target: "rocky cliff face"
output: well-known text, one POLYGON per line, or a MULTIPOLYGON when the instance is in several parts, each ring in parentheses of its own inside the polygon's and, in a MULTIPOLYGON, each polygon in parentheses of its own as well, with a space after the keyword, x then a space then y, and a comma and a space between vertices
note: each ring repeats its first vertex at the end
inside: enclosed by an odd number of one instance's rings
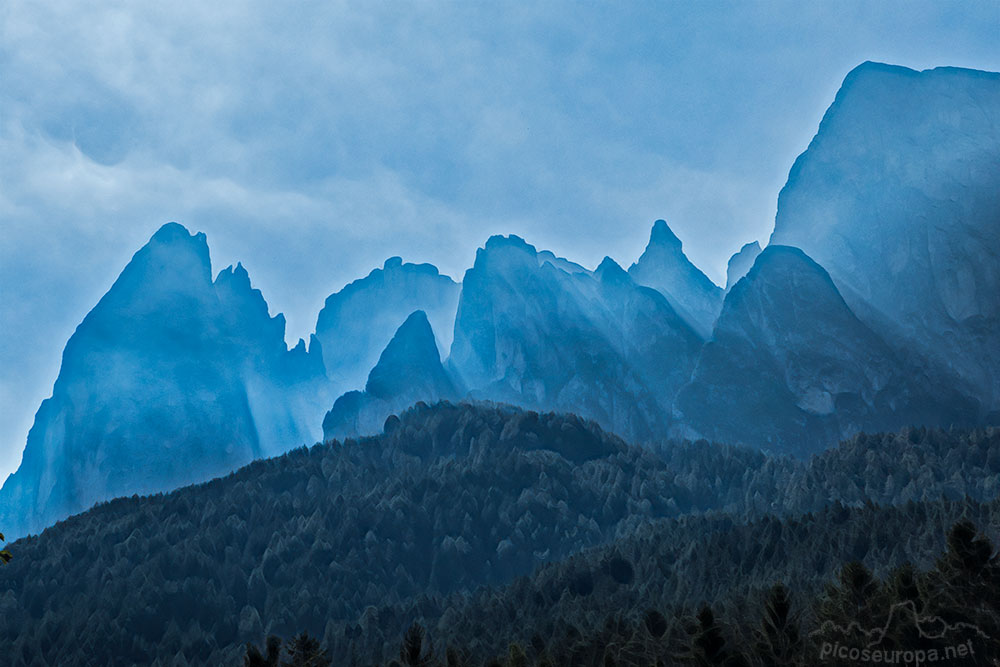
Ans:
POLYGON ((335 394, 361 387, 399 325, 414 311, 423 310, 435 333, 439 352, 446 354, 451 342, 460 289, 460 285, 431 265, 404 263, 397 256, 387 260, 382 268, 373 270, 368 276, 353 282, 328 298, 317 319, 316 336, 322 348, 324 364, 335 394))
POLYGON ((214 283, 219 302, 222 327, 221 336, 234 352, 233 358, 244 386, 263 456, 279 455, 293 446, 317 442, 321 436, 320 421, 334 396, 326 379, 319 342, 313 335, 308 348, 302 338, 290 352, 285 344, 285 321, 283 315, 269 316, 267 303, 259 290, 252 288, 248 272, 240 265, 222 270, 214 283))
POLYGON ((371 371, 363 392, 355 391, 349 392, 338 398, 323 420, 324 439, 340 439, 380 433, 387 417, 400 412, 420 401, 430 402, 458 398, 460 394, 441 362, 434 333, 425 313, 416 310, 401 325, 381 355, 377 364, 371 371))
POLYGON ((253 458, 314 440, 295 422, 293 393, 323 371, 320 360, 301 349, 289 353, 285 347, 283 318, 269 318, 266 305, 241 267, 223 272, 213 284, 206 236, 189 234, 182 226, 172 223, 161 228, 135 256, 106 295, 86 317, 67 344, 52 397, 42 403, 29 436, 21 465, 0 490, 0 521, 13 536, 36 531, 58 519, 115 496, 163 491, 229 472, 253 458))
POLYGON ((703 337, 708 337, 721 308, 724 291, 717 286, 700 270, 691 263, 683 252, 681 242, 673 233, 665 221, 657 220, 653 227, 647 248, 638 261, 629 268, 629 275, 639 284, 653 288, 662 293, 674 309, 679 314, 703 337))
POLYGON ((517 237, 492 237, 478 252, 474 266, 465 275, 455 328, 455 337, 448 366, 475 397, 512 402, 538 409, 570 411, 587 416, 627 437, 644 440, 666 427, 667 406, 690 369, 702 341, 659 292, 636 285, 625 271, 608 259, 594 272, 568 272, 547 261, 541 261, 535 248, 517 237))
POLYGON ((760 254, 751 270, 728 294, 711 341, 705 346, 690 383, 681 390, 674 409, 676 434, 762 447, 777 452, 808 455, 861 430, 891 430, 907 424, 944 425, 974 419, 975 406, 947 384, 939 384, 905 362, 890 346, 852 313, 825 270, 796 248, 771 245, 760 254))
POLYGON ((827 269, 855 313, 887 338, 915 351, 927 364, 954 375, 967 392, 983 398, 986 410, 1000 407, 1000 74, 945 67, 919 72, 900 67, 865 62, 849 74, 806 151, 796 160, 780 198, 772 244, 797 245, 827 269))

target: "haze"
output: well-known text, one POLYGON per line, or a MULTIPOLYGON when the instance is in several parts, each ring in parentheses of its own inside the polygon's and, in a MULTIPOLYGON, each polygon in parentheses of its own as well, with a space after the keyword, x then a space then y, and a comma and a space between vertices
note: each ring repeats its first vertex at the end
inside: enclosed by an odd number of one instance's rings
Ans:
POLYGON ((122 2, 76 8, 49 3, 13 1, 0 14, 0 479, 17 466, 35 410, 52 387, 65 341, 135 252, 163 222, 173 219, 209 235, 215 272, 241 259, 272 308, 287 315, 290 341, 309 335, 324 297, 393 256, 432 263, 459 280, 481 244, 492 233, 514 233, 592 268, 607 254, 626 266, 639 256, 655 218, 667 218, 691 259, 720 284, 728 257, 748 240, 766 241, 773 225, 776 198, 795 156, 804 149, 846 72, 866 59, 922 68, 944 65, 1000 70, 1000 4, 982 3, 668 3, 415 4, 235 3, 223 9, 192 3, 150 6, 122 2))

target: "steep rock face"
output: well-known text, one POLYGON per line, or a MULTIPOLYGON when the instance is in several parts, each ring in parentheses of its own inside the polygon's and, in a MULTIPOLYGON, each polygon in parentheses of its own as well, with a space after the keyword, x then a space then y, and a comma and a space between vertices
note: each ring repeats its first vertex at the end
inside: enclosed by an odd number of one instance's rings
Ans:
POLYGON ((730 258, 727 265, 727 279, 725 289, 727 294, 735 284, 749 272, 757 257, 761 252, 761 248, 757 240, 742 246, 741 249, 730 258))
POLYGON ((416 310, 424 310, 435 332, 439 351, 444 354, 450 346, 460 289, 460 285, 431 265, 404 263, 397 256, 387 260, 382 269, 376 269, 363 279, 356 280, 328 298, 317 319, 316 336, 322 347, 324 364, 335 395, 362 385, 401 322, 416 310))
POLYGON ((629 268, 629 274, 638 284, 651 287, 662 293, 674 309, 703 337, 709 336, 722 304, 724 292, 688 260, 682 249, 682 243, 673 233, 665 221, 657 220, 653 227, 647 248, 637 262, 629 268))
POLYGON ((1000 74, 953 68, 918 71, 867 62, 849 73, 807 150, 796 161, 781 192, 772 244, 797 245, 827 269, 855 313, 895 344, 908 346, 941 370, 958 376, 966 391, 984 398, 986 410, 1000 407, 1000 74))
POLYGON ((540 262, 537 250, 516 236, 496 237, 478 251, 474 266, 465 275, 455 328, 455 338, 447 365, 475 397, 511 402, 537 409, 571 411, 592 419, 624 436, 641 441, 664 431, 673 395, 689 373, 702 341, 659 292, 635 284, 626 272, 607 258, 593 274, 583 271, 569 272, 548 261, 540 262))
MULTIPOLYGON (((292 387, 298 379, 322 372, 318 357, 284 348, 284 318, 269 318, 261 293, 251 289, 243 267, 224 271, 213 284, 205 234, 190 235, 181 225, 170 223, 161 228, 127 265, 111 289, 90 312, 67 343, 52 396, 41 404, 28 438, 21 465, 0 490, 0 521, 13 536, 37 531, 59 519, 115 496, 162 491, 224 474, 258 456, 274 452, 273 433, 291 434, 271 421, 273 416, 287 410, 288 396, 268 389, 272 407, 266 415, 258 409, 262 402, 249 388, 256 377, 292 387)), ((299 441, 285 442, 285 449, 303 443, 299 441)))
POLYGON ((418 310, 411 314, 399 328, 381 355, 378 362, 369 375, 364 392, 348 392, 337 400, 323 421, 324 440, 375 434, 381 432, 387 416, 401 412, 418 401, 430 402, 458 398, 459 392, 441 362, 433 330, 424 312, 418 310))
POLYGON ((312 337, 308 351, 302 338, 294 349, 288 350, 285 341, 285 320, 282 313, 270 318, 267 304, 261 292, 253 288, 246 270, 239 264, 221 271, 214 282, 221 309, 222 337, 232 348, 257 432, 262 454, 268 456, 277 455, 295 446, 317 442, 321 436, 320 424, 323 415, 332 398, 325 375, 320 346, 316 338, 312 337))
POLYGON ((191 237, 181 225, 169 224, 160 229, 134 257, 110 290, 82 322, 68 342, 52 397, 44 401, 36 416, 19 470, 8 478, 0 494, 0 511, 14 534, 38 530, 54 520, 116 495, 156 491, 227 472, 261 453, 245 392, 232 363, 233 349, 221 341, 221 312, 211 278, 208 249, 203 233, 191 237))
POLYGON ((853 314, 825 270, 797 248, 771 245, 760 254, 750 272, 728 294, 711 341, 706 344, 690 383, 679 392, 674 412, 677 434, 745 444, 802 456, 824 448, 863 429, 871 431, 888 430, 911 424, 944 425, 974 419, 975 405, 954 392, 950 386, 907 366, 879 336, 853 314))

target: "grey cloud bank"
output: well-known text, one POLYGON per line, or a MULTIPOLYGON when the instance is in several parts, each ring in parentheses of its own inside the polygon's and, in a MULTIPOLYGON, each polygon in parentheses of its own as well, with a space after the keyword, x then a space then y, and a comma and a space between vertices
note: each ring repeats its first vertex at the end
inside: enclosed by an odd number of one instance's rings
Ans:
POLYGON ((208 234, 216 270, 241 259, 273 310, 287 314, 290 340, 309 334, 326 296, 395 255, 432 264, 459 280, 478 248, 493 233, 515 234, 593 268, 606 253, 626 266, 640 257, 653 219, 667 218, 689 257, 717 283, 724 284, 726 260, 747 241, 766 240, 772 229, 777 194, 846 72, 866 58, 919 68, 948 65, 1000 70, 996 42, 1000 7, 990 2, 957 6, 933 3, 763 4, 498 5, 346 5, 242 3, 223 9, 183 3, 169 9, 116 3, 74 10, 45 3, 11 2, 0 20, 0 466, 0 478, 16 468, 34 412, 51 390, 65 341, 136 251, 162 223, 172 219, 208 234))

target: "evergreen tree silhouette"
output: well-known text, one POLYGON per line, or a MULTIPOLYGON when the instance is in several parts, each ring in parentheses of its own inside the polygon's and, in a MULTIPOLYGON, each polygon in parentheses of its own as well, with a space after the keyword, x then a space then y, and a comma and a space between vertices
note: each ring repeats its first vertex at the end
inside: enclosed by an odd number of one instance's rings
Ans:
POLYGON ((659 639, 663 637, 668 628, 667 620, 662 613, 653 609, 648 609, 643 616, 643 623, 649 635, 655 639, 659 639))
POLYGON ((757 654, 764 664, 774 667, 797 667, 804 664, 803 644, 798 617, 792 613, 792 607, 789 590, 780 581, 771 587, 766 597, 764 613, 760 628, 757 632, 756 649, 757 654))
POLYGON ((507 667, 528 667, 528 658, 523 648, 519 644, 513 643, 509 647, 507 663, 507 667))
POLYGON ((1000 659, 1000 558, 989 539, 978 534, 975 526, 971 521, 963 520, 953 525, 947 537, 947 551, 938 561, 936 575, 929 586, 931 590, 932 611, 952 623, 970 623, 990 638, 977 637, 976 641, 981 644, 980 655, 992 659, 1000 659))
POLYGON ((279 667, 279 662, 283 640, 273 635, 266 638, 264 654, 254 645, 248 643, 246 647, 246 653, 244 657, 244 667, 279 667))
POLYGON ((842 627, 846 627, 853 623, 858 623, 862 628, 869 629, 884 621, 884 616, 877 611, 880 583, 863 563, 856 561, 850 561, 843 566, 838 574, 837 584, 828 584, 825 593, 819 600, 817 616, 821 622, 830 621, 842 627))
POLYGON ((421 624, 414 622, 407 631, 404 636, 400 651, 399 659, 402 664, 411 667, 424 667, 432 664, 432 648, 429 644, 429 642, 425 653, 424 644, 426 632, 421 624))
POLYGON ((748 663, 744 657, 729 644, 710 607, 704 606, 697 616, 697 625, 691 643, 689 658, 690 662, 698 667, 748 667, 748 663))
POLYGON ((322 649, 318 640, 303 632, 292 640, 286 647, 288 657, 281 662, 281 667, 330 667, 331 661, 326 651, 322 649))

